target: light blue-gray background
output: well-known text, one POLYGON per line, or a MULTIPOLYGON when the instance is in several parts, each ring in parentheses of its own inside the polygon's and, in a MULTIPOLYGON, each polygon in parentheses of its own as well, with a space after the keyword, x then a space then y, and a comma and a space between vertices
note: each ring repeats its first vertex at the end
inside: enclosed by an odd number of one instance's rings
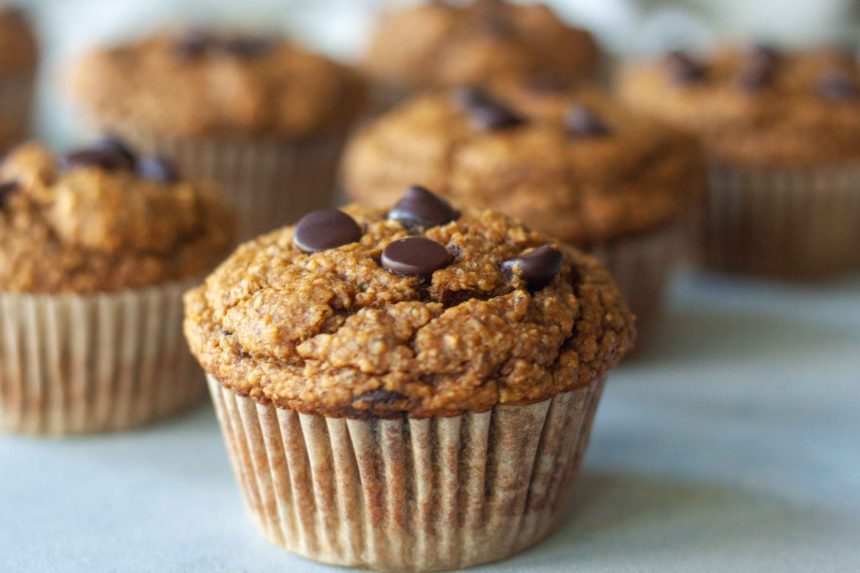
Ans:
MULTIPOLYGON (((648 354, 618 370, 607 389, 569 519, 560 533, 527 553, 486 570, 508 571, 657 572, 860 571, 860 277, 834 284, 800 287, 687 273, 675 286, 665 327, 648 354)), ((213 414, 208 406, 187 417, 132 434, 60 441, 0 436, 0 572, 272 572, 335 571, 282 553, 265 542, 244 513, 213 414)), ((251 28, 261 24, 283 29, 336 56, 349 59, 356 57, 380 0, 232 0, 35 0, 20 2, 33 10, 46 47, 37 120, 39 135, 60 147, 76 140, 79 132, 74 110, 63 105, 62 72, 74 54, 89 46, 135 35, 158 26, 212 20, 251 28)), ((551 2, 569 16, 592 25, 617 53, 649 51, 668 42, 712 43, 726 37, 768 37, 798 43, 857 37, 857 3, 840 0, 690 0, 684 4, 657 0, 558 0, 551 2)))

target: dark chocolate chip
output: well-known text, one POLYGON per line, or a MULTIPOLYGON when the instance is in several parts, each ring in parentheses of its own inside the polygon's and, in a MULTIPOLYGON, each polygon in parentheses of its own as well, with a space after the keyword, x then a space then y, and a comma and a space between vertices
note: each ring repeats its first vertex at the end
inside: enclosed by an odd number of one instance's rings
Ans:
POLYGON ((132 149, 122 140, 116 136, 106 135, 96 142, 93 147, 97 149, 101 149, 115 154, 122 159, 124 163, 123 168, 131 169, 135 166, 137 159, 136 155, 132 149))
POLYGON ((471 123, 475 128, 483 130, 499 130, 518 126, 525 123, 524 119, 507 106, 494 98, 484 90, 472 87, 466 87, 455 90, 454 99, 459 105, 465 109, 471 123))
POLYGON ((391 405, 406 399, 408 397, 400 393, 383 389, 379 389, 373 391, 367 392, 355 398, 352 402, 358 402, 365 403, 369 405, 391 405))
POLYGON ((450 204, 420 185, 413 185, 408 188, 403 196, 388 213, 388 218, 399 222, 407 226, 419 226, 427 228, 442 225, 456 219, 460 215, 450 204))
POLYGON ((398 240, 391 243, 383 250, 381 262, 384 268, 392 273, 424 277, 428 277, 435 271, 445 267, 451 263, 454 257, 440 244, 424 237, 411 237, 398 240))
POLYGON ((216 39, 208 32, 200 30, 190 30, 184 34, 175 41, 174 50, 177 56, 184 58, 193 58, 200 57, 206 54, 209 50, 216 43, 216 39))
POLYGON ((746 54, 747 64, 752 67, 772 67, 776 65, 780 57, 779 51, 771 45, 763 43, 759 43, 751 46, 746 54))
POLYGON ((274 42, 272 38, 261 36, 236 36, 221 40, 218 44, 218 48, 229 55, 245 58, 251 58, 263 56, 273 48, 274 42))
POLYGON ((517 257, 503 262, 502 269, 506 272, 518 276, 525 281, 529 289, 534 290, 541 289, 551 282, 561 269, 563 258, 561 251, 556 246, 550 245, 544 245, 517 257))
POLYGON ((738 85, 745 91, 752 93, 757 93, 772 85, 775 74, 774 68, 766 66, 755 66, 751 67, 746 67, 742 70, 738 79, 738 85))
POLYGON ((0 183, 0 209, 4 209, 7 205, 10 198, 18 189, 18 185, 16 181, 8 181, 0 183))
POLYGON ((569 108, 565 115, 565 126, 569 134, 578 137, 592 137, 596 138, 608 136, 611 132, 608 126, 597 113, 585 106, 580 105, 576 105, 569 108))
POLYGON ((699 83, 705 80, 707 76, 707 70, 702 64, 696 61, 686 54, 680 51, 671 51, 664 58, 664 63, 670 74, 674 82, 680 85, 686 85, 699 83))
POLYGON ((90 166, 112 171, 130 168, 127 158, 113 150, 96 147, 76 150, 63 155, 60 159, 60 169, 65 171, 78 167, 90 166))
POLYGON ((842 72, 834 71, 823 75, 819 80, 816 86, 816 90, 819 95, 826 99, 835 101, 851 99, 857 96, 858 92, 858 84, 847 74, 842 72))
POLYGON ((306 214, 297 224, 294 231, 293 240, 296 246, 305 253, 313 253, 335 248, 351 243, 359 241, 362 235, 362 230, 353 218, 338 209, 323 209, 306 214))
POLYGON ((136 166, 136 172, 139 176, 159 183, 168 184, 176 183, 180 179, 178 171, 173 163, 169 160, 163 157, 157 156, 148 156, 140 159, 136 166))

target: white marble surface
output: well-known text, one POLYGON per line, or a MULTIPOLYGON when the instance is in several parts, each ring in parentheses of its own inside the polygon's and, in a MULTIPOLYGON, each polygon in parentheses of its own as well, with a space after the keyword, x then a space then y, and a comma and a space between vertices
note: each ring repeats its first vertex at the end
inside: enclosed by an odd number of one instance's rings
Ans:
MULTIPOLYGON (((687 276, 678 283, 663 334, 646 356, 619 369, 607 389, 568 521, 558 534, 521 556, 479 570, 515 572, 705 572, 818 571, 854 573, 860 570, 860 280, 819 287, 786 287, 714 277, 687 276)), ((0 571, 5 573, 78 572, 317 572, 338 571, 283 553, 265 542, 244 513, 213 414, 205 407, 190 416, 140 432, 117 436, 54 441, 0 436, 0 571)))

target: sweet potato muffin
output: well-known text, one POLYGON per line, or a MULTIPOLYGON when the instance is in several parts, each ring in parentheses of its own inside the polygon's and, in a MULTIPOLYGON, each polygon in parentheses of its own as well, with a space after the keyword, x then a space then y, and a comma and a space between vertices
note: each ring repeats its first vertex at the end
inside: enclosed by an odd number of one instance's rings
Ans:
POLYGON ((437 91, 419 95, 360 130, 348 145, 342 167, 344 191, 355 199, 370 205, 386 204, 411 184, 420 183, 459 203, 496 209, 575 246, 593 250, 603 258, 617 278, 633 309, 647 326, 658 313, 667 274, 675 260, 675 233, 704 187, 704 166, 695 139, 630 113, 605 93, 597 89, 572 86, 567 82, 538 79, 503 82, 492 91, 471 88, 437 91))
POLYGON ((338 565, 421 571, 465 567, 514 554, 550 533, 564 509, 564 499, 582 456, 604 378, 633 343, 633 319, 608 273, 597 261, 488 209, 458 211, 427 190, 409 192, 389 211, 355 206, 309 213, 296 227, 285 228, 243 245, 198 288, 186 295, 186 337, 207 373, 228 446, 251 511, 271 541, 306 556, 338 565))
POLYGON ((25 139, 29 130, 35 80, 38 65, 39 53, 38 44, 30 25, 24 15, 18 9, 3 5, 0 9, 0 150, 5 151, 11 146, 25 139))
POLYGON ((706 262, 723 269, 786 276, 823 276, 856 268, 860 235, 856 222, 860 216, 860 71, 853 55, 836 50, 786 52, 760 45, 744 49, 732 48, 699 58, 675 51, 654 61, 632 64, 621 74, 620 95, 630 106, 701 138, 711 164, 711 183, 704 236, 706 262))
POLYGON ((275 37, 221 34, 196 31, 175 35, 158 35, 130 44, 94 50, 78 61, 71 81, 74 99, 97 130, 122 136, 138 148, 169 157, 194 179, 213 179, 221 184, 227 201, 238 207, 245 238, 295 220, 305 211, 327 205, 332 196, 333 170, 345 134, 365 107, 364 85, 355 72, 322 56, 275 37))
POLYGON ((6 326, 0 333, 0 426, 10 430, 58 434, 122 429, 178 411, 200 398, 204 386, 195 378, 193 361, 181 345, 180 301, 183 288, 217 263, 234 240, 234 220, 215 195, 183 179, 170 163, 158 157, 137 156, 119 140, 108 140, 57 157, 35 142, 16 148, 0 167, 0 320, 6 326))
POLYGON ((464 84, 485 85, 506 76, 523 77, 537 74, 568 79, 593 79, 597 76, 602 60, 600 49, 590 32, 565 24, 550 8, 541 4, 521 5, 498 0, 475 0, 467 3, 429 2, 387 13, 383 18, 374 34, 363 66, 383 92, 389 92, 385 99, 391 102, 416 89, 447 87, 464 84))

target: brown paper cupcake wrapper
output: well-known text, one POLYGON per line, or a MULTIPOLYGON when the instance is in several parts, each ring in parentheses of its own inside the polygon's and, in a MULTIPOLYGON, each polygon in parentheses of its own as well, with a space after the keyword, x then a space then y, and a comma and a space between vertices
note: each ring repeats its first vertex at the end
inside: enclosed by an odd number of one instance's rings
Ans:
POLYGON ((5 150, 15 144, 25 140, 28 136, 30 128, 30 118, 34 95, 34 83, 35 79, 32 74, 27 73, 0 79, 0 150, 5 150))
POLYGON ((234 393, 209 376, 209 385, 234 469, 249 511, 269 541, 301 555, 331 564, 395 571, 452 570, 504 558, 527 548, 552 532, 564 514, 567 497, 587 446, 604 379, 529 406, 498 406, 488 412, 422 419, 341 419, 277 408, 234 393))
POLYGON ((681 256, 680 244, 684 223, 665 226, 655 231, 618 240, 592 249, 590 253, 603 262, 615 279, 631 310, 636 317, 639 347, 647 343, 647 333, 654 328, 659 321, 662 314, 669 282, 673 271, 681 256))
POLYGON ((838 168, 800 168, 789 170, 766 169, 748 170, 720 165, 712 165, 704 232, 704 259, 709 266, 726 270, 785 277, 816 278, 860 268, 860 163, 838 168))
POLYGON ((55 435, 122 430, 176 413, 199 401, 206 394, 202 376, 182 338, 182 292, 191 284, 176 283, 166 286, 109 294, 81 295, 37 295, 0 293, 0 429, 18 432, 55 435))
POLYGON ((148 153, 160 154, 175 161, 183 173, 196 180, 216 182, 225 200, 236 209, 240 219, 240 240, 246 240, 273 229, 295 222, 309 211, 333 205, 336 169, 345 134, 330 135, 298 140, 280 139, 191 139, 157 136, 137 131, 124 131, 119 133, 136 148, 148 153))

